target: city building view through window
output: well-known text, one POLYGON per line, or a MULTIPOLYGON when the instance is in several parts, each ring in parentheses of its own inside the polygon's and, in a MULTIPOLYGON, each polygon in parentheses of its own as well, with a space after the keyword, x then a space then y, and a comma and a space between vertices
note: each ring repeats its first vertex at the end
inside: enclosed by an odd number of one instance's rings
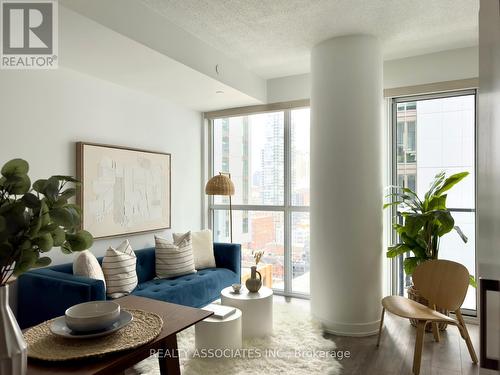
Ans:
MULTIPOLYGON (((447 199, 447 205, 455 220, 455 225, 459 226, 468 238, 468 242, 464 243, 454 231, 441 238, 439 257, 459 262, 467 267, 471 275, 475 275, 475 114, 475 92, 468 92, 442 97, 432 97, 413 100, 396 101, 393 106, 395 125, 394 161, 396 172, 394 181, 397 185, 413 189, 419 196, 423 196, 428 189, 435 175, 442 171, 449 175, 460 172, 466 171, 471 174, 450 190, 447 199)), ((398 260, 399 293, 404 294, 406 288, 411 285, 411 279, 403 274, 402 258, 398 260)), ((470 286, 463 308, 476 311, 476 290, 470 286)))
MULTIPOLYGON (((212 173, 225 172, 230 173, 235 187, 235 194, 232 198, 233 210, 233 241, 242 245, 242 271, 243 281, 249 273, 249 267, 254 264, 253 251, 264 250, 264 255, 258 269, 263 276, 265 285, 288 294, 309 294, 309 172, 310 168, 309 141, 310 112, 308 107, 295 109, 216 119, 212 120, 211 130, 212 136, 212 173)), ((214 196, 211 204, 212 226, 215 241, 228 242, 230 237, 229 197, 214 196)))

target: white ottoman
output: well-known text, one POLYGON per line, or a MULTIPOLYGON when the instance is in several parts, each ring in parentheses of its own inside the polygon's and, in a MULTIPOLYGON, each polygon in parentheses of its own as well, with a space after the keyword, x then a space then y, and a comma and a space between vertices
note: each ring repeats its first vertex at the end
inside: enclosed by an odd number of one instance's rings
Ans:
POLYGON ((258 337, 262 337, 271 334, 273 330, 273 290, 263 286, 257 293, 249 293, 247 289, 242 289, 240 293, 234 293, 231 286, 222 290, 221 295, 221 304, 238 308, 242 313, 242 332, 243 338, 258 337))
POLYGON ((195 325, 195 343, 196 349, 200 350, 204 349, 208 350, 227 349, 238 349, 242 347, 242 313, 238 308, 236 311, 225 319, 221 319, 209 317, 200 322, 195 325))

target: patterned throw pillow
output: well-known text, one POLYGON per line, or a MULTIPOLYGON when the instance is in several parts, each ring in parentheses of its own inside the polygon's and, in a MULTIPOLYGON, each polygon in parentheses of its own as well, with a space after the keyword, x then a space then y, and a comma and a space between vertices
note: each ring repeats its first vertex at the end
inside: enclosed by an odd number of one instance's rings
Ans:
MULTIPOLYGON (((196 232, 191 232, 192 244, 195 267, 198 270, 206 268, 215 268, 216 264, 214 254, 213 242, 212 235, 212 230, 207 229, 196 232)), ((177 241, 186 234, 180 233, 174 233, 173 236, 174 242, 178 242, 177 241)))
POLYGON ((73 262, 73 273, 74 275, 87 277, 92 279, 101 280, 104 282, 104 286, 106 289, 106 284, 104 275, 101 267, 96 257, 88 249, 79 253, 76 257, 73 262))
POLYGON ((112 298, 117 298, 129 294, 134 290, 138 283, 138 280, 136 270, 136 256, 128 240, 124 240, 115 250, 113 247, 109 247, 103 259, 102 268, 105 277, 107 288, 106 294, 112 298))
POLYGON ((169 278, 182 275, 194 273, 196 272, 194 264, 194 260, 191 237, 191 233, 190 231, 173 243, 155 235, 156 250, 155 252, 156 266, 156 275, 160 278, 169 278))

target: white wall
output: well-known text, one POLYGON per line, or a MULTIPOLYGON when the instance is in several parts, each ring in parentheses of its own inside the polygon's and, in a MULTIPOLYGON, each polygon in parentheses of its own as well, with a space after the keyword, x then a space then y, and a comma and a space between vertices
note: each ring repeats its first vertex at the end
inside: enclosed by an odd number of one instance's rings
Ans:
POLYGON ((394 60, 385 61, 384 66, 384 89, 390 88, 410 86, 438 82, 474 78, 478 77, 478 64, 479 56, 478 47, 470 47, 459 49, 449 50, 435 53, 394 60))
POLYGON ((266 85, 265 80, 246 68, 238 62, 226 56, 223 52, 215 49, 169 21, 140 1, 134 0, 62 0, 61 4, 72 9, 97 22, 117 32, 183 64, 199 72, 262 102, 266 100, 266 85), (218 65, 218 73, 214 68, 218 65), (116 13, 119 8, 119 17, 116 13))
MULTIPOLYGON (((478 76, 478 47, 465 48, 445 51, 429 54, 393 60, 384 61, 384 89, 391 88, 470 78, 474 78, 478 76)), ((268 103, 278 102, 310 98, 310 74, 297 75, 267 80, 267 99, 268 103)))
POLYGON ((267 102, 271 103, 289 101, 303 99, 310 99, 311 78, 309 73, 305 74, 283 77, 267 80, 267 102))
MULTIPOLYGON (((120 145, 172 153, 172 229, 178 231, 200 228, 202 215, 201 200, 202 178, 202 158, 201 153, 202 135, 201 114, 150 95, 135 91, 73 71, 61 68, 53 71, 0 71, 0 111, 1 117, 0 164, 15 157, 25 158, 31 165, 30 175, 33 179, 49 177, 54 174, 66 174, 75 175, 75 142, 84 141, 120 145)), ((134 248, 139 249, 154 244, 153 233, 128 237, 134 248)), ((101 256, 109 244, 118 245, 122 238, 95 241, 92 251, 101 256)), ((49 254, 55 263, 71 262, 72 258, 64 255, 56 248, 49 254)))

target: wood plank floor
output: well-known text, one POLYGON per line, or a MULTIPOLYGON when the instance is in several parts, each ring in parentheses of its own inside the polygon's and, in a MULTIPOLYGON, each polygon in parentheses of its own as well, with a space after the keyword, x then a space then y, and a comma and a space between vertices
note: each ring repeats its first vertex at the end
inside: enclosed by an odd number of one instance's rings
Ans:
MULTIPOLYGON (((380 347, 376 348, 377 336, 356 338, 350 337, 344 337, 327 334, 324 336, 335 342, 337 350, 350 351, 351 357, 340 361, 343 367, 342 374, 349 375, 353 374, 388 375, 401 375, 412 374, 412 366, 415 337, 415 330, 407 320, 386 313, 384 329, 380 347)), ((479 366, 472 363, 467 348, 456 327, 451 326, 441 334, 441 341, 437 343, 433 341, 432 333, 425 333, 420 375, 474 375, 479 374, 479 366)), ((479 326, 472 324, 466 324, 477 354, 479 355, 479 326)), ((275 299, 276 302, 297 304, 309 309, 309 301, 294 299, 286 299, 282 298, 275 299)))

